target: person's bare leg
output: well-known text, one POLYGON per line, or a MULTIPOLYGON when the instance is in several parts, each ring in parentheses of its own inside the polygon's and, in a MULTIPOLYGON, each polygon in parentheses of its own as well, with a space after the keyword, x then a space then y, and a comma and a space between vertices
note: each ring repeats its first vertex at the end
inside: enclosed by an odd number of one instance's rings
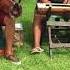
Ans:
POLYGON ((33 26, 33 32, 34 36, 33 34, 34 38, 34 45, 32 46, 34 46, 32 50, 32 53, 37 52, 43 52, 45 50, 41 49, 40 43, 41 37, 42 27, 41 23, 42 25, 42 21, 44 17, 45 16, 35 13, 34 17, 33 26))
POLYGON ((34 19, 33 28, 34 40, 34 48, 36 48, 40 47, 40 43, 41 33, 41 19, 42 19, 40 15, 36 15, 35 13, 34 19))
POLYGON ((15 25, 13 24, 15 24, 13 19, 11 17, 5 16, 4 18, 5 30, 6 28, 5 32, 6 38, 6 43, 5 54, 5 58, 12 61, 14 64, 21 64, 21 60, 20 62, 19 59, 15 56, 14 55, 13 51, 14 52, 12 49, 13 49, 14 36, 15 30, 15 25))
POLYGON ((6 45, 5 54, 6 56, 11 55, 13 55, 13 49, 12 51, 13 46, 14 36, 14 30, 15 32, 14 27, 15 24, 12 18, 6 16, 4 19, 5 28, 6 30, 5 29, 6 41, 6 45))

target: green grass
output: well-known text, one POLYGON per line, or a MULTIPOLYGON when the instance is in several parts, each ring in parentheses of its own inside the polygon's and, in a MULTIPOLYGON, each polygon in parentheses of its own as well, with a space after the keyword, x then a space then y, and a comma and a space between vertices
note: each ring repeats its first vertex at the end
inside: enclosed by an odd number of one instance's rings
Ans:
POLYGON ((32 35, 32 23, 34 10, 36 2, 36 0, 22 0, 22 4, 21 2, 23 9, 22 16, 18 18, 18 20, 17 21, 22 23, 24 27, 24 46, 20 48, 16 48, 16 52, 15 53, 20 59, 22 63, 21 65, 15 65, 11 63, 11 62, 7 60, 2 57, 0 59, 0 70, 70 70, 70 49, 64 49, 64 48, 53 50, 56 52, 53 52, 53 59, 51 60, 48 55, 48 48, 47 41, 42 43, 42 48, 46 49, 45 50, 43 53, 37 54, 31 54, 32 42, 33 44, 32 35))

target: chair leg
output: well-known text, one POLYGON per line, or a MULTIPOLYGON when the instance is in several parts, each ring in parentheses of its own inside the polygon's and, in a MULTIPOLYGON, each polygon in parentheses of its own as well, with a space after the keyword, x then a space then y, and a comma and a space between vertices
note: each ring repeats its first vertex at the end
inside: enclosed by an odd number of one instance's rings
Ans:
POLYGON ((49 56, 52 60, 52 50, 49 46, 49 56))
POLYGON ((49 56, 52 57, 52 53, 51 46, 52 42, 51 35, 51 27, 48 26, 48 30, 49 38, 49 56))

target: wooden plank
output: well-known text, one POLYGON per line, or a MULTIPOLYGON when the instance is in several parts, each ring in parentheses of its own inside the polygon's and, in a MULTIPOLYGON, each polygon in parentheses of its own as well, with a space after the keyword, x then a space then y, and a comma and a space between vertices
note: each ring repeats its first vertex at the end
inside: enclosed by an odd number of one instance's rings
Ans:
POLYGON ((51 43, 53 44, 49 44, 52 46, 49 47, 53 49, 54 48, 56 48, 67 47, 67 48, 70 47, 70 43, 51 43))
POLYGON ((52 3, 37 3, 37 7, 40 8, 46 8, 46 9, 50 7, 53 8, 62 8, 67 9, 65 8, 70 8, 70 4, 64 4, 52 3))
POLYGON ((53 21, 47 21, 47 26, 70 26, 70 22, 65 22, 57 21, 51 22, 53 21))
POLYGON ((37 8, 38 12, 44 11, 42 13, 43 15, 45 11, 47 14, 48 9, 51 13, 56 13, 56 14, 60 13, 64 13, 65 12, 70 13, 70 4, 56 4, 48 3, 50 4, 44 3, 37 3, 37 8))

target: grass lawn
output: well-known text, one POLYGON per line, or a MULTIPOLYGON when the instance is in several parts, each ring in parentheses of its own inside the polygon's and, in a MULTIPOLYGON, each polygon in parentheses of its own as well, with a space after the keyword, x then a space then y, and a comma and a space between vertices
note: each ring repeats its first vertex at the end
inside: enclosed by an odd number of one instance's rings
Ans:
POLYGON ((53 59, 51 60, 48 55, 48 48, 47 41, 43 42, 42 45, 42 47, 46 50, 42 53, 38 54, 31 54, 32 42, 33 44, 32 35, 32 26, 33 14, 36 2, 36 0, 22 0, 22 4, 21 2, 23 9, 22 15, 23 16, 19 17, 17 21, 22 23, 24 27, 24 46, 20 48, 16 48, 16 53, 15 51, 16 54, 20 59, 22 63, 20 64, 22 65, 15 65, 11 63, 11 62, 7 60, 2 57, 0 59, 0 70, 70 70, 70 49, 64 49, 64 48, 53 50, 56 52, 53 52, 53 59))

